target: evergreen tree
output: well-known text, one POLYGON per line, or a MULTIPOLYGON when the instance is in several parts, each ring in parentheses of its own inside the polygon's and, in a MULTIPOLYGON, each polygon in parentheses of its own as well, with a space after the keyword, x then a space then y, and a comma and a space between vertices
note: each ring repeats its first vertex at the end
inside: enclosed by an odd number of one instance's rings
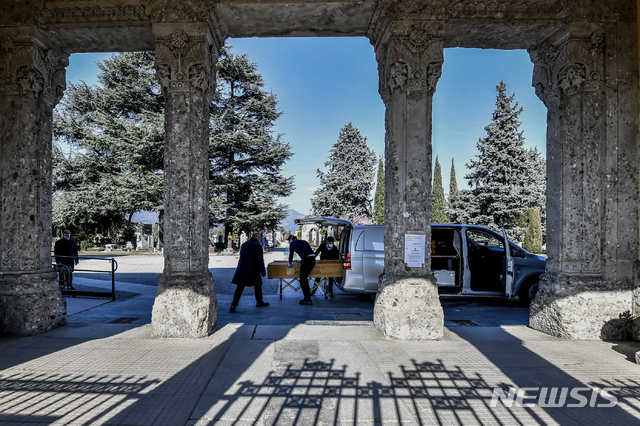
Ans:
POLYGON ((451 169, 450 176, 450 187, 449 194, 450 200, 453 198, 457 197, 457 196, 459 192, 457 184, 457 182, 455 170, 454 159, 452 159, 451 169))
POLYGON ((70 84, 61 103, 54 113, 53 130, 54 139, 53 174, 53 227, 59 229, 72 228, 75 234, 85 238, 95 233, 101 233, 120 243, 133 235, 131 216, 139 210, 158 211, 162 210, 163 184, 163 147, 164 133, 163 98, 155 77, 153 52, 116 53, 97 64, 100 70, 98 86, 89 86, 85 83, 70 84), (72 150, 66 156, 60 147, 62 142, 72 150))
POLYGON ((524 178, 528 183, 526 190, 528 193, 527 198, 532 200, 530 207, 538 210, 541 222, 542 242, 546 241, 546 162, 537 148, 527 150, 526 167, 527 174, 524 178))
POLYGON ((452 204, 449 210, 450 217, 454 222, 480 224, 499 230, 502 226, 513 229, 514 238, 519 237, 518 219, 528 208, 538 208, 541 212, 545 210, 544 187, 544 165, 537 150, 529 150, 524 147, 524 137, 519 129, 520 123, 518 116, 522 111, 517 102, 512 105, 515 95, 506 96, 506 85, 502 80, 497 87, 496 104, 491 123, 484 128, 488 135, 478 141, 479 155, 466 166, 472 171, 464 177, 468 180, 470 189, 461 191, 452 204))
POLYGON ((227 48, 223 48, 217 66, 217 86, 211 110, 210 161, 210 221, 212 225, 224 224, 225 228, 225 239, 229 232, 238 233, 245 232, 249 235, 257 230, 273 230, 282 219, 286 218, 288 206, 277 202, 278 197, 290 196, 294 188, 293 178, 282 176, 281 167, 292 155, 289 145, 282 140, 282 136, 273 133, 274 122, 282 113, 278 111, 276 97, 263 89, 264 84, 255 64, 250 62, 246 54, 234 54, 227 48))
POLYGON ((317 169, 317 174, 320 181, 320 187, 314 192, 314 196, 311 201, 314 214, 323 216, 344 217, 348 219, 361 218, 371 218, 370 194, 373 186, 373 174, 376 156, 374 152, 367 146, 366 139, 352 123, 348 123, 340 131, 338 139, 331 150, 328 161, 323 164, 329 169, 326 173, 317 169))
MULTIPOLYGON (((100 64, 99 86, 89 87, 83 82, 71 85, 54 115, 54 134, 56 143, 65 142, 71 149, 70 155, 64 155, 58 145, 54 146, 54 169, 53 222, 55 228, 71 227, 75 233, 91 234, 98 232, 121 241, 132 236, 131 216, 138 210, 159 211, 162 219, 164 136, 164 100, 155 78, 153 52, 115 54, 100 64)), ((281 114, 277 109, 275 96, 262 91, 262 79, 245 55, 233 55, 225 49, 218 63, 218 84, 211 110, 212 133, 210 142, 211 178, 210 222, 224 224, 235 232, 273 229, 286 215, 286 206, 277 203, 276 197, 289 195, 293 188, 292 178, 283 178, 279 169, 291 155, 289 146, 272 133, 273 121, 281 114)))
POLYGON ((523 248, 532 253, 542 253, 542 231, 540 211, 537 209, 529 209, 519 218, 519 226, 524 229, 524 237, 523 248))
POLYGON ((382 158, 380 158, 379 162, 375 195, 374 202, 374 222, 377 224, 384 224, 384 211, 385 189, 385 184, 384 167, 382 158))
POLYGON ((446 204, 442 182, 441 166, 437 156, 436 158, 434 172, 432 196, 432 223, 448 223, 448 218, 446 212, 445 213, 446 204))

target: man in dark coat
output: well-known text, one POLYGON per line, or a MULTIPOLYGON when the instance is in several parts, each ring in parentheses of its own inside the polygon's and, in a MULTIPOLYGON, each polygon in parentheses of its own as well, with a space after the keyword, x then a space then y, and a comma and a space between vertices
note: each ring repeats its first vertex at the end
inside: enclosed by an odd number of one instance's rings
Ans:
POLYGON ((55 263, 65 265, 69 268, 69 275, 67 284, 67 288, 72 289, 72 274, 75 265, 79 264, 77 247, 75 241, 71 239, 71 233, 67 228, 63 232, 63 238, 56 241, 54 248, 55 263))
MULTIPOLYGON (((339 249, 334 245, 335 240, 333 236, 329 236, 326 241, 321 244, 315 252, 316 256, 320 255, 320 260, 335 260, 340 259, 339 249)), ((334 296, 333 291, 334 278, 329 276, 325 297, 327 300, 331 300, 334 296)), ((319 282, 320 278, 316 278, 316 282, 319 282)))
POLYGON ((263 301, 262 284, 262 279, 266 274, 263 256, 263 249, 261 243, 261 233, 255 232, 250 239, 241 246, 239 262, 231 282, 237 285, 229 312, 235 312, 241 296, 245 287, 254 287, 256 303, 256 307, 264 307, 270 304, 263 301))
POLYGON ((301 258, 300 277, 300 284, 304 297, 299 303, 301 305, 312 305, 309 283, 308 282, 308 277, 315 266, 316 262, 315 254, 307 241, 299 240, 293 235, 289 237, 290 245, 290 251, 288 263, 290 269, 293 258, 295 252, 301 258))

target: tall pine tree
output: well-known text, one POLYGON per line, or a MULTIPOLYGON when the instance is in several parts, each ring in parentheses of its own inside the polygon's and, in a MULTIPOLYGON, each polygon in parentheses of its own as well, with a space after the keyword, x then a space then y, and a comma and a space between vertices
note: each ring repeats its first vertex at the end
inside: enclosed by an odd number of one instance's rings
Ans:
MULTIPOLYGON (((58 146, 54 147, 54 228, 70 227, 77 233, 91 234, 97 232, 125 240, 132 231, 130 220, 134 212, 142 210, 162 212, 164 139, 164 100, 155 78, 153 52, 117 54, 98 64, 100 86, 90 87, 83 82, 70 86, 54 117, 54 135, 57 143, 64 142, 73 150, 66 156, 58 146)), ((218 82, 210 118, 212 127, 210 144, 211 184, 210 218, 213 224, 223 223, 235 232, 273 229, 286 215, 287 206, 277 203, 277 197, 290 195, 293 188, 292 178, 282 177, 281 166, 292 155, 289 146, 272 129, 274 120, 279 116, 275 96, 262 90, 262 79, 245 55, 233 55, 225 49, 218 63, 218 82)))
POLYGON ((164 100, 155 78, 153 52, 116 53, 98 64, 98 86, 89 86, 82 81, 77 84, 70 84, 61 103, 54 112, 53 205, 53 227, 59 229, 70 228, 83 239, 98 232, 120 243, 133 235, 131 217, 137 210, 161 211, 163 194, 164 100), (71 150, 64 155, 61 143, 71 150))
POLYGON ((512 228, 513 237, 518 238, 522 236, 522 231, 518 226, 518 219, 529 208, 545 209, 544 189, 544 165, 537 150, 529 150, 524 145, 524 137, 519 129, 520 123, 518 117, 522 111, 517 102, 512 105, 515 95, 506 96, 506 85, 502 80, 497 87, 496 108, 493 113, 491 123, 484 128, 488 135, 479 140, 477 145, 479 152, 476 160, 472 160, 467 166, 471 171, 465 176, 471 189, 461 191, 452 204, 449 213, 452 221, 484 225, 496 229, 501 227, 512 228))
POLYGON ((294 188, 293 178, 282 176, 281 167, 292 155, 289 145, 273 132, 274 121, 282 114, 278 111, 276 97, 263 89, 264 84, 255 64, 249 61, 247 55, 234 54, 227 48, 223 48, 217 66, 217 86, 211 110, 210 163, 210 220, 212 225, 221 224, 225 225, 225 238, 231 231, 235 234, 243 231, 249 234, 258 230, 273 230, 282 219, 286 218, 288 206, 277 202, 278 197, 290 196, 294 188))
POLYGON ((383 160, 384 159, 380 158, 378 168, 377 181, 375 194, 374 201, 374 223, 379 224, 384 224, 384 212, 385 190, 385 180, 383 160))
POLYGON ((323 216, 342 217, 349 219, 370 219, 372 215, 369 197, 373 186, 373 174, 376 156, 374 152, 367 146, 366 139, 352 123, 348 123, 340 131, 338 139, 331 150, 328 161, 323 164, 329 169, 326 173, 317 169, 317 174, 320 181, 320 187, 314 192, 314 196, 311 201, 314 214, 323 216))
POLYGON ((442 182, 442 177, 441 166, 438 157, 436 157, 434 172, 432 196, 432 223, 448 223, 448 218, 445 210, 446 204, 442 182))

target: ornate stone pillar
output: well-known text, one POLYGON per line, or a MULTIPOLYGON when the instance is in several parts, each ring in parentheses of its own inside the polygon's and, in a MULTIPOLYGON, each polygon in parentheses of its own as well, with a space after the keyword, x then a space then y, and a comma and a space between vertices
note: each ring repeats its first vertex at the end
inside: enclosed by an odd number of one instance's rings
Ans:
POLYGON ((539 97, 547 107, 547 270, 541 279, 539 292, 530 307, 530 326, 557 337, 580 339, 624 339, 629 337, 634 264, 638 254, 638 147, 637 62, 634 36, 626 43, 624 32, 614 26, 575 23, 569 25, 541 46, 529 52, 534 65, 533 84, 539 97))
POLYGON ((423 20, 389 20, 378 10, 368 34, 376 52, 380 82, 379 90, 386 107, 385 172, 385 271, 381 279, 374 309, 374 327, 385 336, 403 340, 440 339, 443 332, 443 315, 434 278, 431 273, 430 240, 431 236, 432 112, 432 99, 443 65, 443 25, 423 20), (415 253, 420 257, 408 264, 404 251, 413 243, 419 244, 415 253))
POLYGON ((26 27, 18 29, 3 29, 0 35, 0 324, 6 331, 20 335, 35 335, 66 323, 66 303, 59 289, 56 275, 53 271, 51 259, 52 233, 52 137, 51 131, 53 107, 61 99, 65 88, 65 68, 68 64, 68 56, 52 49, 42 35, 34 28, 26 27))
POLYGON ((153 29, 156 40, 156 70, 165 98, 165 161, 164 202, 164 271, 160 279, 158 290, 152 313, 152 333, 154 337, 205 337, 211 333, 217 318, 217 305, 213 279, 208 269, 208 227, 209 161, 208 151, 209 137, 209 109, 215 82, 215 65, 218 55, 218 48, 207 23, 194 22, 177 24, 167 23, 154 24, 153 29))

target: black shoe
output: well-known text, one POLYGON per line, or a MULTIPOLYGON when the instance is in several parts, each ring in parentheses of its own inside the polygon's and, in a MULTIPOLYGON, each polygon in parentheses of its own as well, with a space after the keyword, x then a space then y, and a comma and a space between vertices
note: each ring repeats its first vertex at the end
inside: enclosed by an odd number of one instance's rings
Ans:
POLYGON ((303 300, 305 299, 299 301, 300 306, 301 305, 313 305, 313 302, 310 300, 303 300))
POLYGON ((260 302, 256 303, 256 307, 264 307, 269 306, 269 303, 267 302, 261 301, 263 302, 260 302))
POLYGON ((235 313, 236 311, 236 307, 233 305, 231 305, 229 310, 231 313, 235 313))
POLYGON ((326 299, 329 300, 333 299, 334 298, 334 294, 332 293, 326 293, 325 296, 326 299))
POLYGON ((311 296, 314 296, 316 293, 317 289, 313 289, 311 292, 311 296))

